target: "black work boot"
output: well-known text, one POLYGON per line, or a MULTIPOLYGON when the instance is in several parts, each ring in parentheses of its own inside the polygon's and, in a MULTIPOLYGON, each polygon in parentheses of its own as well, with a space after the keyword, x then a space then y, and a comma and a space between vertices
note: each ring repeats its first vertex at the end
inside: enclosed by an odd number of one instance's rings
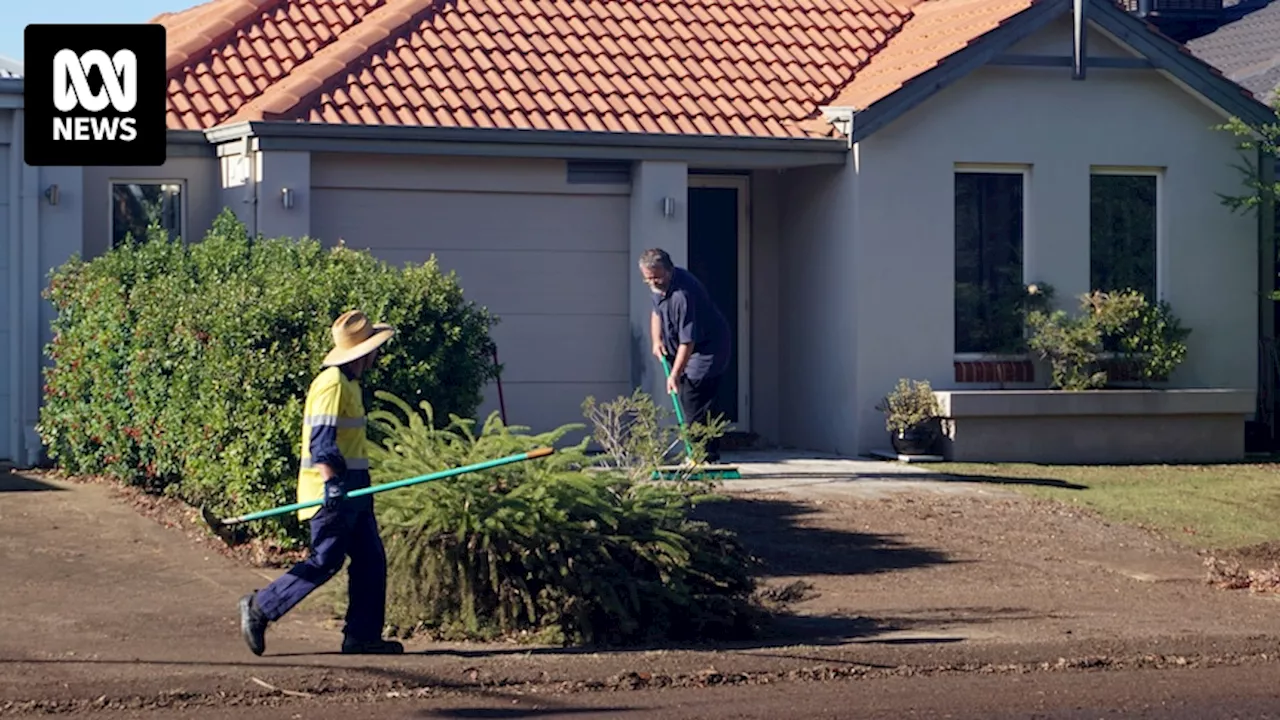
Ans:
POLYGON ((240 598, 239 602, 240 626, 242 636, 251 651, 256 655, 261 656, 265 650, 265 632, 269 621, 258 607, 255 600, 256 590, 240 598))
POLYGON ((404 650, 403 646, 399 641, 381 639, 365 640, 358 640, 344 635, 341 652, 345 654, 372 654, 391 655, 402 654, 404 650))

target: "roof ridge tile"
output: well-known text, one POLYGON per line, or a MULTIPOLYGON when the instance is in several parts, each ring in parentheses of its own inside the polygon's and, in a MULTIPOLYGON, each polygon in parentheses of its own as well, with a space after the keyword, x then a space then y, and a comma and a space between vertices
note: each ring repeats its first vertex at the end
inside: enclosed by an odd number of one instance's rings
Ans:
MULTIPOLYGON (((287 0, 213 0, 200 12, 185 17, 180 13, 169 17, 183 17, 182 21, 166 28, 170 33, 166 59, 166 72, 171 73, 189 63, 193 58, 202 54, 237 30, 248 20, 287 0), (198 16, 202 21, 198 28, 193 24, 198 16)), ((164 19, 163 15, 152 22, 164 19)))
POLYGON ((397 30, 413 22, 422 14, 453 3, 449 0, 389 0, 386 4, 367 14, 360 22, 341 34, 331 43, 292 70, 288 75, 268 88, 256 98, 242 106, 228 122, 236 122, 268 119, 286 114, 306 98, 322 89, 356 60, 367 55, 371 49, 397 37, 397 30))

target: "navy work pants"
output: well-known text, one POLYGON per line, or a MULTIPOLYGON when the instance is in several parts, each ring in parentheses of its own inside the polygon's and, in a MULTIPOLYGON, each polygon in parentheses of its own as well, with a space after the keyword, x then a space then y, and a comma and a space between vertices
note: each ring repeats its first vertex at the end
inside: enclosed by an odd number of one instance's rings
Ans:
MULTIPOLYGON (((682 375, 679 381, 678 396, 687 425, 704 424, 708 423, 714 407, 714 402, 720 386, 721 374, 692 380, 686 375, 682 375)), ((706 442, 705 450, 708 462, 718 462, 720 457, 719 452, 719 438, 712 438, 706 442)))
POLYGON ((361 642, 381 639, 385 618, 386 580, 386 556, 371 503, 347 501, 347 507, 336 513, 323 508, 310 519, 311 540, 309 557, 256 594, 256 603, 269 620, 276 621, 316 589, 337 574, 348 556, 351 561, 348 569, 349 583, 349 601, 344 632, 346 636, 361 642))

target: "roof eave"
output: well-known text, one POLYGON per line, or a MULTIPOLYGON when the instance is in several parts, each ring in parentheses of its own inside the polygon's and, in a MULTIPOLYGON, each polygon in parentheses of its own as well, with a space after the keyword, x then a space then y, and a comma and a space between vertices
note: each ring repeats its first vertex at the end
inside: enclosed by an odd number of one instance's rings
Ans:
POLYGON ((24 79, 20 77, 8 77, 4 78, 0 78, 0 95, 18 95, 20 96, 24 94, 24 79))
POLYGON ((206 137, 204 132, 195 130, 173 129, 168 129, 166 135, 168 157, 216 157, 216 148, 206 137))
POLYGON ((384 154, 488 156, 626 160, 681 161, 696 164, 716 163, 736 167, 794 167, 844 164, 847 156, 847 142, 843 139, 695 135, 435 127, 331 124, 282 121, 250 121, 212 128, 203 132, 208 141, 218 145, 251 138, 257 149, 384 154))

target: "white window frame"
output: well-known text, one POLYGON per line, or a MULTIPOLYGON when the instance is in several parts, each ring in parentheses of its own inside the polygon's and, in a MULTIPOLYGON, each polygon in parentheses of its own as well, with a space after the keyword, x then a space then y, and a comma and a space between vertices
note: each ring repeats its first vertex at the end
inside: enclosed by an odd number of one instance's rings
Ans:
MULTIPOLYGON (((1156 256, 1156 298, 1148 298, 1149 302, 1155 303, 1165 299, 1167 294, 1166 284, 1168 255, 1166 234, 1168 225, 1166 221, 1167 204, 1165 200, 1165 167, 1134 166, 1090 165, 1090 184, 1093 176, 1139 176, 1156 178, 1156 256)), ((1092 260, 1092 218, 1090 212, 1088 242, 1090 265, 1092 260)))
POLYGON ((157 178, 115 177, 107 179, 107 214, 108 244, 109 248, 114 248, 114 205, 112 201, 114 197, 114 185, 121 184, 148 185, 175 185, 179 186, 180 207, 179 212, 179 236, 184 242, 188 242, 187 228, 188 204, 188 180, 168 177, 157 178))
MULTIPOLYGON (((955 230, 955 176, 960 173, 971 174, 976 173, 1010 175, 1017 174, 1022 176, 1023 187, 1022 230, 1022 254, 1023 262, 1022 273, 1024 286, 1034 277, 1033 247, 1032 194, 1031 196, 1033 165, 1026 163, 955 163, 952 170, 951 196, 950 200, 951 218, 950 228, 952 243, 952 257, 954 262, 955 230)), ((1027 359, 1027 354, 974 353, 954 353, 955 339, 954 334, 951 343, 953 350, 953 361, 965 362, 984 361, 1001 361, 1027 359)), ((952 276, 953 296, 953 324, 955 311, 954 298, 955 275, 953 266, 952 276)))
POLYGON ((687 187, 733 188, 737 190, 737 246, 738 252, 737 285, 738 343, 734 351, 737 358, 738 390, 738 419, 733 425, 733 429, 739 432, 749 432, 751 428, 751 331, 750 298, 751 257, 750 246, 751 229, 750 224, 750 202, 751 184, 749 176, 732 175, 690 174, 687 179, 687 187))

